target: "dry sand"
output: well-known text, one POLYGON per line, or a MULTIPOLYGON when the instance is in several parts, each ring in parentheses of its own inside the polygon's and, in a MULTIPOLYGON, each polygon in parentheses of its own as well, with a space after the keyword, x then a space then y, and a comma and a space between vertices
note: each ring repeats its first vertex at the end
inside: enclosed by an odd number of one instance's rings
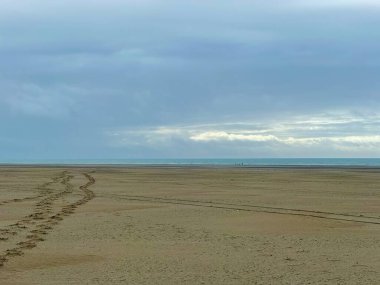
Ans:
POLYGON ((112 168, 72 168, 0 167, 0 284, 301 284, 380 284, 380 170, 326 169, 285 169, 138 167, 112 168))

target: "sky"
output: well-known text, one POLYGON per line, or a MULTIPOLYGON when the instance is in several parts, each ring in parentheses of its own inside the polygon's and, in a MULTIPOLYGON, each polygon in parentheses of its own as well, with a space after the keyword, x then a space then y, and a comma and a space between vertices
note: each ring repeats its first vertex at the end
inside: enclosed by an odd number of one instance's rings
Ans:
POLYGON ((40 0, 1 0, 0 5, 0 161, 38 159, 107 159, 154 158, 373 157, 380 157, 380 1, 376 0, 212 0, 206 1, 154 0, 70 0, 62 1, 40 0))

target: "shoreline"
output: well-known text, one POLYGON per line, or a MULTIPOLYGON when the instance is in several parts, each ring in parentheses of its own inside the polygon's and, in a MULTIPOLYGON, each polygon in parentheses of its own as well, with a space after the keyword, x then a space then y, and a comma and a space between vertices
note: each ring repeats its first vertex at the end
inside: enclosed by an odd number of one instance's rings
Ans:
POLYGON ((0 163, 0 168, 142 168, 142 169, 146 168, 179 169, 184 168, 207 169, 270 169, 311 169, 309 170, 318 169, 338 169, 346 170, 344 169, 353 170, 380 170, 380 166, 344 165, 233 165, 211 164, 63 164, 58 163, 56 164, 42 164, 24 163, 26 164, 18 163, 0 163))

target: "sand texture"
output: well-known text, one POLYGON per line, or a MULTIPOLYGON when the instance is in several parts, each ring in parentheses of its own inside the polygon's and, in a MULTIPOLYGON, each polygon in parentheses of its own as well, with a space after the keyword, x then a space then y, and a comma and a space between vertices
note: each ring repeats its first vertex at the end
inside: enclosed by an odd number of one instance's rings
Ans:
POLYGON ((158 167, 44 167, 0 167, 0 284, 260 284, 380 284, 380 169, 291 169, 158 167))

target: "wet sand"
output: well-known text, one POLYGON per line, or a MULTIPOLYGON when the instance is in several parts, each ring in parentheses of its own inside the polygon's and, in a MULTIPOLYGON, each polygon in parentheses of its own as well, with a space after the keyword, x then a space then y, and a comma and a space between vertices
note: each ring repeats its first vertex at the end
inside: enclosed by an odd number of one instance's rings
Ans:
POLYGON ((380 284, 380 169, 293 169, 157 167, 48 167, 3 167, 0 172, 0 284, 380 284))

